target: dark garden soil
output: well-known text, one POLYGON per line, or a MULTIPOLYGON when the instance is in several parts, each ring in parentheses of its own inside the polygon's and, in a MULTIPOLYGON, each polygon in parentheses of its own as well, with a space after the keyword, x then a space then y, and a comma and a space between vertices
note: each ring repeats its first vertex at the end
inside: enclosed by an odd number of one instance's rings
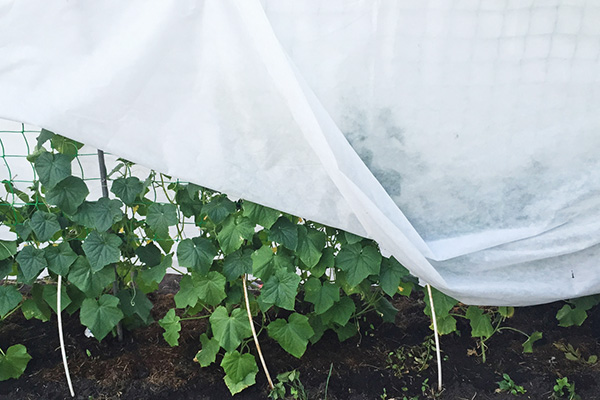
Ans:
MULTIPOLYGON (((543 331, 543 338, 534 344, 534 354, 521 354, 524 336, 512 331, 501 331, 488 340, 487 359, 483 364, 476 341, 470 337, 468 323, 460 320, 458 326, 463 335, 442 336, 444 384, 446 389, 440 394, 431 394, 437 379, 434 359, 424 364, 415 361, 414 355, 427 358, 427 341, 430 336, 429 321, 422 312, 424 303, 418 294, 410 298, 398 297, 393 304, 399 309, 395 324, 384 324, 375 316, 361 324, 360 335, 340 343, 334 333, 328 332, 316 345, 310 346, 301 360, 290 356, 265 334, 261 335, 261 344, 272 376, 297 368, 308 399, 323 399, 327 389, 327 400, 362 399, 426 399, 435 398, 456 400, 509 399, 548 399, 552 394, 556 379, 567 376, 582 399, 600 399, 600 362, 593 365, 584 362, 592 355, 600 355, 600 312, 594 310, 581 327, 559 328, 555 315, 561 303, 517 309, 513 318, 507 320, 506 325, 528 332, 543 331), (517 396, 504 393, 495 393, 503 373, 509 374, 516 384, 522 385, 527 392, 517 396), (582 361, 570 361, 556 343, 570 344, 581 353, 582 361)), ((162 329, 156 322, 144 329, 126 333, 122 343, 110 337, 101 343, 85 336, 77 314, 72 316, 65 315, 64 326, 69 364, 77 399, 225 399, 231 397, 224 383, 222 370, 214 364, 208 368, 201 368, 193 360, 200 346, 199 336, 205 329, 205 320, 184 321, 178 348, 171 348, 162 338, 162 329)), ((20 313, 14 313, 0 328, 0 347, 4 349, 15 343, 23 343, 33 357, 21 379, 0 382, 0 399, 70 399, 61 361, 55 317, 51 322, 26 321, 20 313)), ((154 303, 153 316, 158 320, 174 305, 173 297, 177 284, 172 282, 150 297, 154 303)), ((268 394, 266 380, 261 370, 257 376, 257 384, 236 395, 237 399, 266 399, 268 394)))

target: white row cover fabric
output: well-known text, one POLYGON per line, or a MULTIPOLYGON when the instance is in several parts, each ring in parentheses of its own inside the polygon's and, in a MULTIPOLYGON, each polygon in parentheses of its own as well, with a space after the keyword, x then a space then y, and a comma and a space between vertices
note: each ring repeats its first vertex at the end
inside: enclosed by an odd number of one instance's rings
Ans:
POLYGON ((260 0, 49 2, 19 2, 0 0, 0 117, 32 123, 182 179, 377 240, 386 254, 392 254, 420 279, 469 304, 528 305, 600 292, 600 112, 600 3, 580 0, 422 1, 260 0))

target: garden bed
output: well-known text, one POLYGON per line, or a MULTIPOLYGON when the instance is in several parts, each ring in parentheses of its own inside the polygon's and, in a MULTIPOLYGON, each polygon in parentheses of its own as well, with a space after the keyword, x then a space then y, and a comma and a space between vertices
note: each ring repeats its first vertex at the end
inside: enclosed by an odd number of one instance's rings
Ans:
MULTIPOLYGON (((508 329, 497 333, 488 340, 487 359, 483 364, 477 342, 471 337, 467 320, 459 320, 457 327, 461 335, 454 333, 442 337, 444 380, 445 390, 437 396, 442 399, 546 399, 553 395, 557 379, 566 377, 569 383, 575 383, 575 392, 583 399, 599 399, 600 363, 590 362, 590 356, 599 355, 600 317, 594 309, 581 327, 560 328, 555 316, 562 303, 520 308, 504 325, 530 332, 535 330, 543 332, 543 338, 535 343, 533 354, 522 354, 523 336, 508 329), (503 374, 508 374, 515 384, 524 388, 525 394, 496 393, 503 374), (576 351, 569 356, 569 344, 576 351)), ((436 376, 433 349, 427 344, 431 335, 428 318, 423 314, 424 303, 418 291, 410 297, 396 296, 392 304, 399 310, 394 324, 381 322, 375 315, 361 321, 360 334, 341 343, 331 330, 318 343, 309 346, 301 360, 291 356, 264 333, 259 337, 272 376, 297 369, 301 374, 294 384, 301 382, 308 399, 357 399, 434 399, 436 376)), ((162 337, 163 330, 157 323, 125 334, 123 342, 109 336, 100 343, 93 338, 86 338, 77 313, 72 316, 64 314, 65 341, 77 399, 222 399, 232 397, 223 380, 223 370, 216 364, 204 369, 192 360, 200 348, 199 336, 207 327, 207 320, 184 321, 178 347, 170 347, 162 337)), ((57 334, 56 316, 48 323, 24 319, 22 313, 13 313, 0 328, 0 349, 16 342, 24 344, 32 358, 23 376, 0 383, 0 399, 67 399, 69 395, 61 362, 57 334)), ((177 279, 168 275, 158 291, 149 295, 154 305, 152 315, 155 320, 162 318, 174 305, 173 296, 178 290, 177 279)), ((268 386, 262 370, 257 376, 257 383, 234 397, 240 399, 262 399, 268 396, 268 386)), ((569 398, 565 388, 563 398, 569 398)))

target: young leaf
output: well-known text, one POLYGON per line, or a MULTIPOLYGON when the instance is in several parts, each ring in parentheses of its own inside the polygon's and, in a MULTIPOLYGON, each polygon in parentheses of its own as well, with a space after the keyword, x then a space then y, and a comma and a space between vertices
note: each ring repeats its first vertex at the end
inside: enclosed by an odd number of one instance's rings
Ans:
POLYGON ((573 308, 566 304, 557 312, 556 317, 559 322, 559 326, 564 327, 577 326, 581 326, 587 317, 588 316, 586 311, 580 308, 573 308))
POLYGON ((209 270, 217 251, 212 242, 206 238, 198 237, 190 239, 186 239, 180 242, 177 248, 177 257, 180 265, 184 267, 189 268, 203 275, 207 274, 209 270))
POLYGON ((382 257, 375 247, 369 246, 363 247, 358 243, 343 247, 338 254, 336 258, 336 266, 346 272, 346 280, 350 286, 356 286, 371 274, 379 274, 382 257))
POLYGON ((83 146, 83 144, 73 140, 57 134, 54 134, 50 139, 52 148, 56 150, 60 153, 64 154, 73 158, 78 154, 78 150, 83 146))
POLYGON ((82 246, 90 264, 93 272, 97 272, 109 264, 119 262, 121 253, 119 247, 121 245, 122 241, 117 235, 105 232, 92 231, 86 238, 82 246))
POLYGON ((242 340, 252 335, 248 317, 245 311, 239 308, 233 310, 230 316, 224 306, 218 306, 209 318, 214 336, 223 348, 229 352, 238 347, 242 340))
POLYGON ((329 282, 324 282, 322 285, 318 278, 310 277, 304 286, 305 292, 305 300, 315 305, 315 314, 321 314, 328 310, 336 302, 340 300, 339 290, 338 286, 329 282))
POLYGON ((228 255, 224 258, 223 265, 223 273, 228 281, 233 281, 239 278, 242 274, 252 273, 252 269, 253 261, 251 257, 251 250, 247 249, 242 250, 242 248, 228 255))
POLYGON ((198 362, 202 368, 210 365, 216 360, 216 356, 220 348, 219 342, 215 338, 209 339, 205 332, 200 337, 200 339, 202 346, 200 351, 195 355, 194 361, 198 362))
POLYGON ((136 177, 129 177, 127 178, 118 178, 113 181, 111 188, 111 192, 113 193, 127 205, 132 205, 139 194, 143 191, 144 187, 142 182, 136 177))
POLYGON ((169 226, 175 226, 179 221, 177 214, 177 209, 175 205, 171 204, 164 204, 152 203, 148 208, 146 218, 146 222, 155 232, 158 238, 163 239, 167 238, 169 235, 169 226))
POLYGON ((217 235, 217 239, 222 250, 225 255, 229 254, 239 249, 245 240, 251 240, 254 233, 254 229, 255 225, 247 218, 239 215, 230 215, 223 223, 223 227, 217 235))
POLYGON ((0 381, 4 381, 13 378, 19 378, 24 372, 31 357, 27 352, 25 345, 17 344, 8 348, 4 355, 0 354, 0 381))
POLYGON ((96 339, 100 341, 113 329, 124 316, 118 305, 120 300, 116 297, 108 294, 103 294, 98 301, 89 297, 82 302, 80 313, 80 320, 82 324, 90 329, 96 339))
POLYGON ((53 235, 61 229, 61 228, 56 215, 38 210, 33 215, 30 221, 30 225, 36 235, 37 239, 42 242, 48 241, 53 235))
POLYGON ((179 332, 181 331, 180 317, 175 315, 175 309, 170 309, 167 313, 162 319, 158 321, 159 325, 166 331, 162 334, 165 340, 170 346, 178 346, 178 340, 180 336, 179 332))
POLYGON ((541 339, 542 339, 543 335, 542 333, 543 332, 535 331, 529 337, 522 345, 523 349, 523 353, 532 353, 533 351, 533 343, 541 339))
POLYGON ((298 225, 291 222, 287 218, 282 216, 277 219, 275 223, 271 227, 268 236, 269 241, 273 241, 279 243, 290 250, 296 251, 298 243, 298 225))
POLYGON ((280 214, 280 212, 271 208, 247 201, 243 201, 243 215, 249 218, 253 223, 261 226, 267 229, 270 229, 278 218, 280 214))
POLYGON ((466 318, 470 320, 471 332, 471 337, 489 338, 493 334, 494 330, 492 325, 490 316, 488 314, 484 314, 482 309, 476 306, 469 306, 466 313, 466 318))
POLYGON ((54 154, 43 151, 35 160, 34 167, 39 177, 40 181, 46 188, 51 189, 58 183, 71 175, 71 158, 63 154, 54 154))
POLYGON ((19 292, 14 285, 6 285, 4 286, 0 286, 0 318, 4 318, 5 315, 19 305, 23 297, 19 292))
POLYGON ((240 354, 237 350, 226 353, 220 365, 224 370, 226 374, 224 380, 232 395, 240 392, 251 385, 255 384, 255 377, 258 371, 258 367, 254 358, 251 354, 240 354))
POLYGON ((379 280, 382 290, 391 297, 397 293, 402 279, 410 274, 404 266, 402 266, 395 258, 391 257, 382 260, 379 280))
POLYGON ((44 251, 37 249, 32 246, 25 246, 19 253, 16 258, 16 259, 23 274, 25 281, 29 282, 36 278, 43 269, 47 267, 47 262, 44 256, 44 251))
POLYGON ((84 202, 79 208, 77 212, 73 217, 76 222, 91 229, 95 229, 101 232, 108 230, 113 224, 119 221, 123 218, 123 213, 121 210, 122 205, 121 201, 116 199, 101 198, 97 201, 93 202, 84 202))
POLYGON ((46 141, 53 139, 51 138, 55 135, 54 133, 50 131, 45 129, 41 129, 39 136, 37 138, 36 148, 41 148, 46 141))
POLYGON ((78 256, 77 260, 72 265, 68 275, 68 280, 80 290, 90 297, 95 297, 101 294, 104 288, 114 280, 114 273, 112 268, 108 266, 96 272, 93 271, 86 257, 82 256, 78 256))
POLYGON ((314 332, 309 323, 307 317, 297 313, 294 313, 289 316, 288 321, 284 319, 278 319, 272 322, 267 326, 268 334, 279 343, 284 350, 299 359, 304 354, 309 340, 314 334, 314 332))
POLYGON ((273 305, 289 310, 294 310, 296 293, 301 279, 296 273, 283 270, 277 270, 274 275, 269 278, 261 290, 260 299, 264 304, 273 305))
MULTIPOLYGON (((322 255, 322 252, 326 243, 326 235, 322 232, 312 228, 300 225, 298 227, 298 244, 296 250, 296 252, 300 259, 308 268, 312 268, 317 265, 322 255)), ((378 268, 376 272, 380 272, 378 268)))
POLYGON ((70 267, 76 260, 77 256, 71 248, 68 242, 63 242, 56 246, 49 246, 44 249, 44 254, 49 270, 59 275, 65 276, 68 272, 70 267))
POLYGON ((69 176, 61 181, 53 188, 47 192, 46 199, 48 203, 57 206, 65 213, 69 215, 72 215, 76 213, 77 209, 83 202, 89 193, 89 191, 84 181, 80 178, 73 176, 69 176))
POLYGON ((203 206, 202 211, 206 213, 213 223, 220 224, 228 215, 236 211, 236 205, 225 196, 221 195, 216 197, 215 197, 208 203, 203 206))

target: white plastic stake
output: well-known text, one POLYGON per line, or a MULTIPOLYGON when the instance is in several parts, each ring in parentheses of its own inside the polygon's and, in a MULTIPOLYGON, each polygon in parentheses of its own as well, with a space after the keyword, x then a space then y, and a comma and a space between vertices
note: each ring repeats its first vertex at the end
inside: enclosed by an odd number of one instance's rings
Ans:
POLYGON ((62 357, 63 363, 71 397, 75 397, 74 389, 72 384, 67 362, 66 351, 64 344, 63 332, 62 328, 61 305, 61 296, 62 280, 62 276, 58 274, 57 300, 57 311, 58 329, 59 339, 62 357))
POLYGON ((442 376, 441 355, 437 325, 437 322, 432 293, 431 286, 427 283, 428 297, 429 295, 431 313, 432 321, 433 319, 434 336, 436 348, 437 365, 438 375, 438 391, 442 392, 442 376))

